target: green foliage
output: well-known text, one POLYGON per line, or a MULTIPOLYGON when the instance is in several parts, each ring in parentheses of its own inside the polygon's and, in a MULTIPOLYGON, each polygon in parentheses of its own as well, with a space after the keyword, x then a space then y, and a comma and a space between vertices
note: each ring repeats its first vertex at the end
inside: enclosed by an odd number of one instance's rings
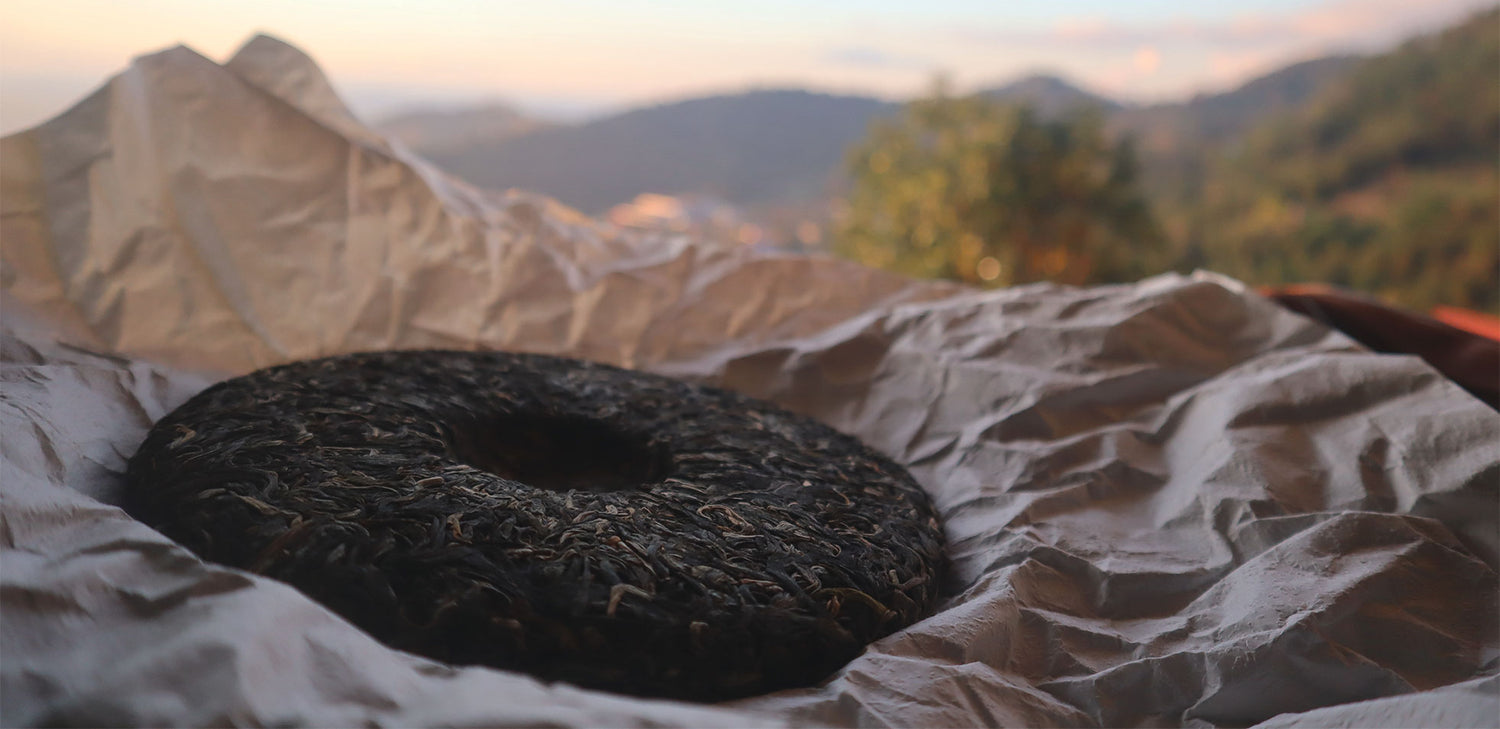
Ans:
POLYGON ((1128 142, 1110 142, 1097 116, 1082 116, 1063 121, 1043 121, 1029 110, 977 96, 954 98, 942 92, 907 105, 898 118, 873 124, 869 137, 849 156, 852 188, 835 243, 838 252, 869 264, 923 277, 938 277, 998 286, 1046 279, 1075 284, 1130 280, 1149 272, 1149 260, 1161 250, 1164 238, 1137 186, 1134 152, 1128 142))
POLYGON ((912 274, 1000 285, 1047 279, 1074 284, 1129 280, 1168 268, 1217 270, 1257 285, 1313 281, 1345 286, 1420 310, 1441 304, 1496 311, 1500 303, 1500 9, 1492 9, 1434 36, 1415 39, 1382 56, 1303 64, 1245 86, 1253 99, 1297 98, 1282 113, 1236 127, 1219 123, 1217 136, 1193 132, 1194 125, 1152 109, 1116 111, 1111 128, 1136 132, 1146 145, 1150 206, 1138 191, 1136 158, 1128 141, 1112 142, 1097 116, 1048 123, 1021 109, 978 98, 953 98, 941 93, 909 105, 898 119, 877 125, 850 158, 853 185, 836 248, 863 262, 912 274), (1279 93, 1284 84, 1300 85, 1298 94, 1279 93))
POLYGON ((1500 10, 1491 10, 1439 34, 1410 41, 1391 53, 1368 59, 1301 109, 1253 131, 1233 153, 1221 153, 1209 166, 1207 183, 1179 199, 1165 201, 1169 221, 1190 220, 1176 242, 1180 251, 1196 253, 1203 265, 1260 285, 1317 280, 1358 289, 1416 309, 1445 304, 1495 311, 1500 305, 1500 102, 1500 10))

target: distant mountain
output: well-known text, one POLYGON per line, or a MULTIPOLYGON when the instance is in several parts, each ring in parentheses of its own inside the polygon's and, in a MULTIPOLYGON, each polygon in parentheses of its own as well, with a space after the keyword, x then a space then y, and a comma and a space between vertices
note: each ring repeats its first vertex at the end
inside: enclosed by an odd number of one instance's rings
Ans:
POLYGON ((1112 112, 1122 108, 1121 103, 1084 90, 1056 76, 1043 74, 1037 74, 1022 78, 1004 85, 980 90, 977 94, 1003 102, 1029 105, 1043 118, 1054 118, 1085 110, 1112 112))
POLYGON ((1500 151, 1500 33, 1500 7, 1442 31, 1408 41, 1394 51, 1362 61, 1344 79, 1277 124, 1258 131, 1248 141, 1246 163, 1276 178, 1301 197, 1329 199, 1392 176, 1462 169, 1493 174, 1500 151))
POLYGON ((495 103, 477 107, 448 110, 416 109, 391 116, 373 125, 377 130, 409 146, 429 154, 440 152, 459 152, 477 145, 494 144, 556 125, 533 117, 509 105, 495 103))
POLYGON ((1267 119, 1302 105, 1332 84, 1345 77, 1361 58, 1352 54, 1320 58, 1294 64, 1247 82, 1232 90, 1213 94, 1200 94, 1187 101, 1122 109, 1112 118, 1116 128, 1148 139, 1165 133, 1193 143, 1218 143, 1233 139, 1267 119))
MULTIPOLYGON (((577 126, 545 126, 506 107, 447 113, 422 113, 394 119, 381 126, 445 169, 478 185, 493 188, 520 187, 546 194, 595 215, 644 193, 705 193, 741 205, 803 201, 823 196, 842 167, 846 150, 865 135, 872 119, 897 111, 898 105, 862 96, 838 96, 794 90, 772 90, 694 99, 630 111, 577 126)), ((1050 75, 1034 75, 976 92, 1003 102, 1028 104, 1049 118, 1087 109, 1101 111, 1112 130, 1138 138, 1145 184, 1154 191, 1197 185, 1206 147, 1233 141, 1254 125, 1300 104, 1347 70, 1356 59, 1337 57, 1297 64, 1220 94, 1202 95, 1183 103, 1131 108, 1050 75)))
POLYGON ((1364 59, 1355 55, 1336 55, 1297 63, 1246 83, 1231 92, 1197 96, 1183 105, 1186 115, 1193 120, 1192 131, 1207 141, 1216 142, 1241 135, 1264 120, 1301 106, 1347 76, 1364 59))
POLYGON ((1269 283, 1304 280, 1323 281, 1372 293, 1417 309, 1443 304, 1493 311, 1500 307, 1500 173, 1495 165, 1500 156, 1500 11, 1497 7, 1440 32, 1410 40, 1393 51, 1359 61, 1342 76, 1296 108, 1249 131, 1234 149, 1227 149, 1210 171, 1212 184, 1201 186, 1188 201, 1190 241, 1202 247, 1208 265, 1246 280, 1269 283))
MULTIPOLYGON (((520 187, 550 195, 593 214, 646 193, 693 193, 713 195, 741 205, 800 201, 822 197, 842 166, 846 149, 865 135, 872 119, 895 112, 900 106, 868 97, 830 95, 797 90, 771 90, 695 99, 636 110, 575 127, 556 127, 509 135, 465 130, 459 142, 463 118, 453 115, 420 117, 423 140, 409 144, 449 171, 479 185, 493 188, 520 187)), ((1033 105, 1043 116, 1055 116, 1086 108, 1120 110, 1119 103, 1082 90, 1054 76, 1035 75, 977 93, 1000 100, 1033 105)), ((469 118, 489 122, 484 112, 477 111, 469 118)))
POLYGON ((672 193, 693 192, 713 195, 740 204, 801 200, 822 196, 848 145, 863 136, 871 119, 896 110, 896 105, 868 97, 831 95, 795 90, 769 90, 695 99, 637 110, 574 127, 559 127, 532 132, 521 138, 439 149, 421 146, 420 150, 440 166, 480 186, 496 188, 521 187, 549 195, 592 214, 646 192, 672 193))
POLYGON ((1186 195, 1202 184, 1209 159, 1221 148, 1240 143, 1248 132, 1272 119, 1295 110, 1347 77, 1362 58, 1343 54, 1293 64, 1224 92, 1198 95, 1188 101, 1118 109, 1109 117, 1109 126, 1115 133, 1131 135, 1136 141, 1146 187, 1156 195, 1186 195))
MULTIPOLYGON (((1494 310, 1500 301, 1495 230, 1500 220, 1500 180, 1494 162, 1500 154, 1500 35, 1494 34, 1500 11, 1491 9, 1445 31, 1411 41, 1390 52, 1366 57, 1337 56, 1296 63, 1221 93, 1203 94, 1179 103, 1127 107, 1052 76, 1035 75, 978 92, 989 98, 1032 105, 1047 117, 1087 108, 1100 110, 1111 133, 1133 136, 1145 189, 1179 254, 1179 267, 1206 266, 1255 282, 1318 280, 1376 292, 1415 307, 1444 303, 1494 310)), ((684 101, 631 111, 583 125, 511 133, 503 123, 479 136, 467 135, 457 116, 435 123, 425 119, 416 148, 443 167, 484 187, 527 187, 596 214, 645 192, 708 194, 742 207, 796 201, 815 206, 842 170, 847 149, 866 135, 871 120, 898 112, 899 106, 872 98, 793 91, 762 91, 684 101)), ((817 217, 799 211, 797 222, 817 217)))

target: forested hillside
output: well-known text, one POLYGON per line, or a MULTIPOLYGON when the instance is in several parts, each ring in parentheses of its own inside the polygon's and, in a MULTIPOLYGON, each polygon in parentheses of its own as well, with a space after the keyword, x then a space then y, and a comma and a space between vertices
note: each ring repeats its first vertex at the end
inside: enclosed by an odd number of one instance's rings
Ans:
POLYGON ((1239 148, 1222 152, 1197 194, 1159 202, 1188 260, 1258 283, 1321 281, 1355 288, 1419 309, 1443 303, 1493 311, 1500 303, 1500 31, 1500 10, 1492 10, 1439 34, 1410 41, 1389 54, 1366 59, 1296 112, 1256 128, 1239 148))

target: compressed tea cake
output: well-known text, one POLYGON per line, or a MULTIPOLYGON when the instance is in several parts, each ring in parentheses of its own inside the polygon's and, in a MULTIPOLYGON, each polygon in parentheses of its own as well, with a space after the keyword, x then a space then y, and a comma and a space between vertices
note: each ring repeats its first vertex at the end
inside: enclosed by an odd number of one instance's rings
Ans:
POLYGON ((901 467, 851 438, 805 417, 730 392, 576 360, 526 354, 416 351, 347 355, 269 368, 210 387, 156 424, 128 467, 128 509, 204 558, 286 581, 392 647, 453 663, 487 665, 618 692, 703 700, 730 698, 821 681, 875 640, 923 617, 935 603, 944 562, 942 532, 927 496, 901 467))

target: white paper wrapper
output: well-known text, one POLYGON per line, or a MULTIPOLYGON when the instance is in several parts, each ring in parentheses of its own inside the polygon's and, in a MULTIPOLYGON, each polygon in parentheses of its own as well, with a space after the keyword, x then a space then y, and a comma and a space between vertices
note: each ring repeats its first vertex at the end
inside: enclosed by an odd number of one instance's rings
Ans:
POLYGON ((358 124, 307 57, 273 39, 257 38, 223 66, 181 48, 144 57, 64 116, 0 143, 0 305, 4 305, 0 403, 0 718, 5 724, 206 725, 743 726, 805 724, 860 726, 1393 725, 1496 726, 1500 417, 1415 358, 1379 356, 1209 273, 1091 289, 1033 286, 990 292, 908 280, 829 259, 772 255, 619 232, 526 193, 482 193, 444 175, 358 124), (287 360, 358 350, 426 347, 512 349, 583 357, 727 386, 815 416, 903 461, 940 506, 954 563, 950 597, 933 617, 877 643, 822 686, 710 706, 619 697, 488 669, 447 667, 388 649, 284 585, 199 560, 116 508, 125 463, 152 422, 212 380, 287 360))

